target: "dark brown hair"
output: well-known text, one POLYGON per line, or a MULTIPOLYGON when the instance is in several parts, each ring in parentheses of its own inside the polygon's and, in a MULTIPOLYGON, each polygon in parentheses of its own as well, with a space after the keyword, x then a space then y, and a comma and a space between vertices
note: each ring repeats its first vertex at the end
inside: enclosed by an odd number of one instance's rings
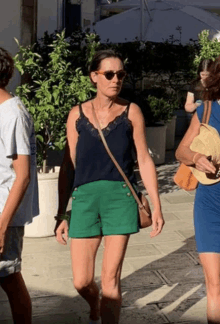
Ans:
POLYGON ((89 74, 92 72, 98 71, 100 68, 101 63, 104 59, 109 58, 118 58, 122 63, 124 69, 124 64, 123 59, 121 55, 115 51, 111 49, 107 49, 109 50, 101 50, 96 52, 90 64, 89 69, 89 74))
POLYGON ((209 59, 203 59, 200 63, 197 70, 197 74, 199 79, 201 78, 200 75, 201 72, 205 71, 209 71, 213 62, 213 60, 209 59))
POLYGON ((97 51, 94 55, 92 60, 89 66, 89 73, 90 79, 93 85, 96 87, 96 83, 94 83, 91 77, 91 72, 94 72, 99 70, 101 65, 101 63, 104 59, 109 58, 118 58, 122 63, 124 69, 124 63, 122 58, 120 54, 113 50, 109 49, 107 50, 103 50, 97 51))
POLYGON ((210 73, 205 82, 205 89, 203 89, 203 100, 216 100, 220 99, 220 56, 216 58, 216 59, 212 64, 209 71, 210 73))
POLYGON ((200 63, 197 70, 197 77, 192 83, 195 89, 195 91, 199 92, 201 94, 198 96, 202 97, 202 93, 204 89, 204 87, 202 83, 201 82, 201 78, 200 73, 203 72, 210 72, 211 67, 213 62, 213 60, 209 59, 202 59, 200 63))
POLYGON ((13 74, 14 68, 14 63, 13 59, 9 53, 4 49, 0 47, 0 88, 5 88, 8 84, 13 74))

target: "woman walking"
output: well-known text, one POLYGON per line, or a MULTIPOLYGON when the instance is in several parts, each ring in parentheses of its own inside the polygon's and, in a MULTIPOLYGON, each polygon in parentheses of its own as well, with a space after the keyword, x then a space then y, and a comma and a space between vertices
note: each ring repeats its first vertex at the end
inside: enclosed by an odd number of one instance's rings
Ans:
MULTIPOLYGON (((187 165, 194 167, 198 170, 206 173, 209 179, 215 179, 212 185, 206 185, 199 183, 196 193, 194 208, 194 218, 195 234, 197 249, 203 269, 205 277, 207 293, 207 316, 209 324, 220 324, 220 202, 219 198, 220 194, 220 182, 216 182, 218 175, 217 171, 219 166, 209 160, 205 154, 196 153, 189 148, 194 138, 199 134, 200 126, 204 109, 204 105, 200 105, 193 117, 189 128, 179 146, 176 152, 176 158, 187 165)), ((209 125, 215 128, 220 134, 220 55, 215 61, 210 68, 209 74, 206 79, 206 91, 203 92, 203 100, 212 100, 212 107, 209 125)), ((216 160, 219 160, 218 155, 216 160)), ((214 137, 213 144, 214 146, 214 137)))
POLYGON ((161 232, 164 222, 159 197, 155 166, 149 154, 146 139, 144 118, 138 106, 118 97, 126 74, 122 58, 112 50, 104 50, 96 53, 91 63, 89 72, 91 81, 98 91, 95 98, 72 108, 67 121, 67 142, 65 156, 61 167, 59 181, 59 206, 57 219, 56 236, 59 243, 66 244, 68 235, 71 239, 71 254, 74 285, 78 292, 88 303, 90 307, 90 316, 89 323, 100 323, 100 315, 102 324, 119 323, 119 317, 122 298, 121 293, 120 280, 123 262, 130 234, 138 233, 138 210, 136 202, 120 174, 108 155, 99 136, 92 113, 93 106, 107 142, 113 154, 132 184, 136 183, 133 170, 135 160, 133 152, 136 150, 140 173, 153 205, 151 238, 157 235, 161 232), (96 254, 103 237, 104 239, 104 249, 101 278, 102 294, 101 303, 99 296, 99 290, 94 280, 95 262, 96 254), (64 220, 67 203, 73 189, 73 195, 72 211, 69 229, 68 222, 64 220))
POLYGON ((209 75, 209 70, 211 65, 213 61, 210 59, 205 59, 200 62, 197 73, 197 80, 193 81, 187 93, 187 96, 185 106, 185 110, 188 112, 194 113, 198 107, 202 104, 202 90, 205 86, 205 81, 206 79, 209 75))

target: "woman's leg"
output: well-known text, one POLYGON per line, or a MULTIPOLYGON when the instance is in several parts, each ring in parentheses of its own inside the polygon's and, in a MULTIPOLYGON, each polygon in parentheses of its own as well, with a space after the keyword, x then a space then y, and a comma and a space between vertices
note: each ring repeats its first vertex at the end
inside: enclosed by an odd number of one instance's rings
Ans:
POLYGON ((208 324, 220 324, 220 254, 214 253, 201 253, 200 255, 200 259, 202 264, 205 277, 207 294, 207 312, 208 324))
POLYGON ((100 311, 99 290, 94 280, 95 259, 98 248, 101 242, 101 236, 95 236, 97 237, 85 238, 71 238, 71 249, 72 265, 74 285, 77 290, 82 297, 89 303, 91 311, 90 312, 90 319, 95 320, 99 319, 100 315, 100 311))
POLYGON ((115 324, 119 323, 119 318, 122 299, 121 294, 121 290, 120 281, 122 266, 128 242, 129 239, 129 235, 115 235, 113 236, 105 236, 105 246, 103 259, 102 274, 102 289, 101 312, 102 324, 115 324))

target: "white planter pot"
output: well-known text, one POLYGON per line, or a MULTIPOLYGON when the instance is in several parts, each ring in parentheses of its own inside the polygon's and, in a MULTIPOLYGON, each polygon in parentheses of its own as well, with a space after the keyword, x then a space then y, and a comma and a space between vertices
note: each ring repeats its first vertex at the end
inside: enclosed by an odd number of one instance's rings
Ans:
POLYGON ((175 142, 175 136, 176 122, 177 116, 173 116, 173 117, 170 122, 169 122, 165 125, 167 126, 166 133, 166 150, 170 150, 174 148, 175 142))
POLYGON ((165 125, 157 125, 150 127, 146 127, 146 131, 147 141, 150 152, 151 155, 155 164, 163 164, 165 161, 166 141, 166 130, 167 126, 165 125))
POLYGON ((38 173, 39 198, 40 215, 34 218, 31 224, 25 226, 25 237, 42 237, 53 236, 54 234, 55 221, 54 217, 57 213, 58 203, 58 177, 59 173, 57 171, 53 173, 38 173))

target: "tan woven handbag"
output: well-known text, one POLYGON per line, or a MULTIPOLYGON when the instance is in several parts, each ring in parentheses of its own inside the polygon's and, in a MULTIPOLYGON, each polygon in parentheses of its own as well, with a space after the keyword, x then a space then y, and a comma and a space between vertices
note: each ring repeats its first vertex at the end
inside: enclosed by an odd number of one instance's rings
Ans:
MULTIPOLYGON (((191 191, 196 189, 198 185, 198 181, 194 175, 193 174, 189 166, 188 166, 183 163, 181 163, 175 175, 174 176, 173 180, 180 188, 185 190, 187 191, 191 191)), ((204 108, 202 120, 202 124, 208 124, 209 122, 210 117, 211 113, 211 106, 212 102, 210 101, 206 101, 204 105, 204 108)))
POLYGON ((98 121, 93 104, 92 102, 92 109, 93 115, 99 134, 107 152, 121 175, 124 179, 130 190, 136 201, 138 205, 139 211, 139 226, 140 228, 144 228, 148 227, 152 225, 151 212, 148 200, 147 199, 141 192, 137 195, 133 187, 122 169, 111 152, 106 141, 98 121))

